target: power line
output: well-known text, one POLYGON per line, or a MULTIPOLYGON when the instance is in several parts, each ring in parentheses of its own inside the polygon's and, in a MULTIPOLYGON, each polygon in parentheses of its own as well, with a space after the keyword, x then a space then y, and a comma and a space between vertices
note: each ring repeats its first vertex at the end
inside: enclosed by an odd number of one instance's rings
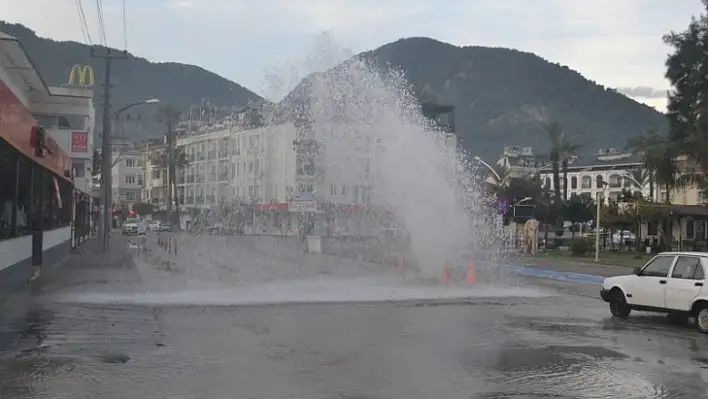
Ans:
POLYGON ((104 21, 104 17, 102 5, 102 0, 96 0, 98 19, 100 36, 102 40, 102 45, 107 46, 106 34, 105 29, 104 21))
POLYGON ((92 45, 92 41, 90 33, 83 8, 82 0, 75 0, 76 5, 79 17, 79 19, 82 29, 83 36, 85 41, 87 41, 89 45, 92 45))
POLYGON ((123 0, 122 3, 123 30, 124 42, 124 50, 128 51, 127 50, 128 44, 127 27, 126 8, 126 0, 123 0))

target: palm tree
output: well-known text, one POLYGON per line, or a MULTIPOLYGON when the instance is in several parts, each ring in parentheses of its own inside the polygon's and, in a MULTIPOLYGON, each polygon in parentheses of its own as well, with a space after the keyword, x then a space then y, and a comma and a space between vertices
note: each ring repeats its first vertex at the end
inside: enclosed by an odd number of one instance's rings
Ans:
MULTIPOLYGON (((174 106, 168 104, 159 108, 158 113, 158 119, 166 128, 167 148, 164 163, 167 169, 168 177, 168 214, 172 214, 173 195, 172 194, 173 187, 177 193, 176 178, 177 160, 175 156, 177 152, 175 149, 176 144, 175 127, 179 121, 180 113, 174 106)), ((179 206, 179 200, 176 194, 174 202, 177 210, 174 214, 174 224, 177 229, 180 229, 179 206)))
POLYGON ((626 177, 633 181, 633 185, 637 186, 639 189, 641 191, 645 185, 649 184, 649 197, 652 201, 654 197, 654 184, 652 176, 650 170, 645 167, 639 167, 626 173, 626 177))
POLYGON ((562 167, 563 185, 563 200, 566 201, 568 200, 568 169, 569 163, 580 147, 580 145, 571 143, 565 136, 562 132, 561 137, 560 155, 562 167))
POLYGON ((542 127, 547 134, 551 145, 549 156, 552 168, 553 186, 553 197, 556 202, 560 203, 562 193, 560 189, 560 179, 561 158, 564 151, 564 146, 565 140, 563 128, 558 122, 547 119, 543 119, 541 122, 542 127))
MULTIPOLYGON (((681 187, 696 181, 698 177, 693 174, 683 174, 675 160, 681 153, 679 146, 675 143, 662 136, 654 130, 650 130, 641 135, 629 140, 628 147, 641 152, 644 166, 649 171, 650 185, 654 184, 665 189, 666 193, 666 202, 670 203, 671 192, 681 187)), ((650 191, 653 191, 653 187, 650 187, 650 191)))

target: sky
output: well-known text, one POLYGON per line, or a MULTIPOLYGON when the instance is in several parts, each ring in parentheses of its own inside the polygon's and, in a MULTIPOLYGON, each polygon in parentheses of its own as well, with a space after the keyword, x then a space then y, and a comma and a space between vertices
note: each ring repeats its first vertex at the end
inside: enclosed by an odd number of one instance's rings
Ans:
MULTIPOLYGON (((700 0, 596 0, 589 2, 560 0, 125 0, 125 21, 123 17, 123 0, 101 0, 107 43, 153 61, 171 61, 197 65, 219 74, 269 98, 281 97, 307 73, 332 66, 350 55, 375 48, 403 37, 430 37, 460 46, 471 45, 514 48, 535 53, 548 60, 566 65, 599 84, 615 88, 640 101, 664 111, 668 84, 664 77, 664 62, 670 48, 662 43, 661 36, 669 31, 685 29, 693 16, 704 10, 700 0)), ((100 41, 96 0, 0 0, 1 19, 27 25, 41 36, 59 40, 88 41, 83 34, 76 3, 82 3, 92 43, 100 41)))

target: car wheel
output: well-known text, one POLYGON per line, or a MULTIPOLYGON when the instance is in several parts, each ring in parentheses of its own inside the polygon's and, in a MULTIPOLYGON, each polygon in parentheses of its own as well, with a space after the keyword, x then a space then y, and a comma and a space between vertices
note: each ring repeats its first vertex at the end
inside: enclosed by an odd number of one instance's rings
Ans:
POLYGON ((695 322, 696 328, 699 332, 704 333, 708 333, 708 304, 700 304, 695 311, 695 322))
POLYGON ((614 289, 611 291, 611 295, 609 303, 611 314, 615 317, 626 319, 629 315, 631 311, 631 308, 627 302, 624 293, 618 289, 614 289))

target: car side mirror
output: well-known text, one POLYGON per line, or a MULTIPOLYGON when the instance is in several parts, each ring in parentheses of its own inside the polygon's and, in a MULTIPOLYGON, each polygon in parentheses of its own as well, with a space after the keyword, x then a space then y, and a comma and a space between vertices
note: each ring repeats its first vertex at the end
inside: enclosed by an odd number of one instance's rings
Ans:
POLYGON ((641 276, 641 268, 637 267, 633 269, 633 274, 638 275, 636 276, 641 276))

